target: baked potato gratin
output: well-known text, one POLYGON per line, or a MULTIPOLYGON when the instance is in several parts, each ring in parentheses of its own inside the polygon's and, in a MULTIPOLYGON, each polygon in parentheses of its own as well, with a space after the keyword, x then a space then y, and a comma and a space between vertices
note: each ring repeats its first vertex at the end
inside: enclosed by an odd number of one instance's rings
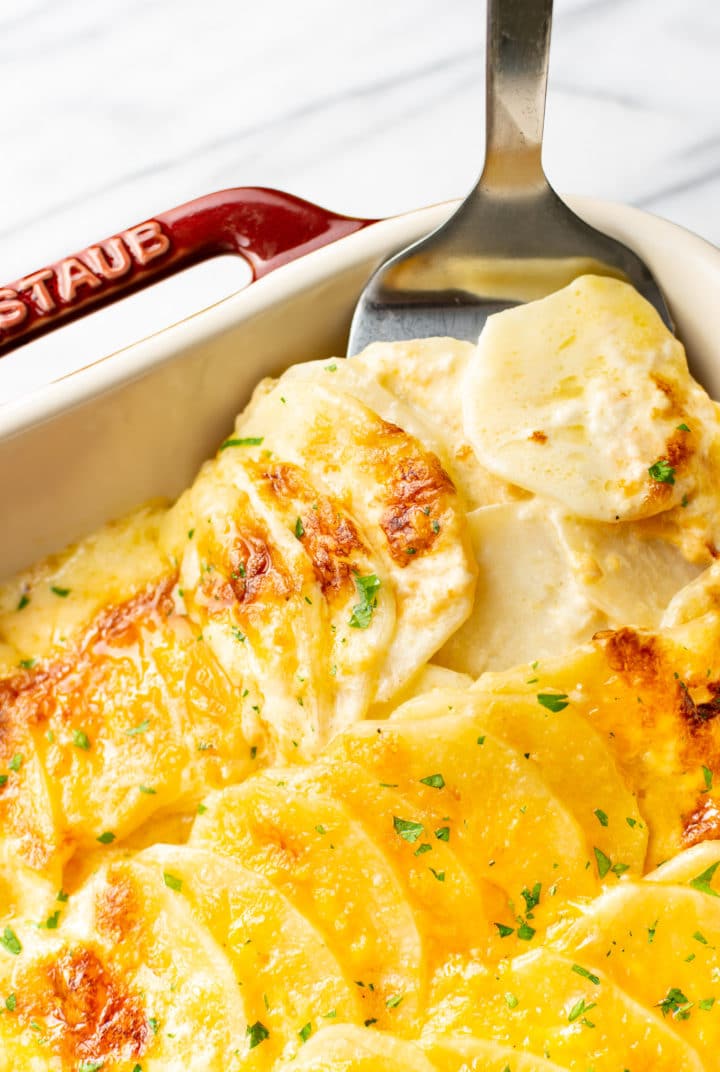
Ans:
POLYGON ((720 409, 690 377, 682 347, 634 290, 618 280, 586 276, 548 298, 491 317, 477 347, 447 339, 374 345, 358 357, 301 364, 260 385, 229 436, 177 504, 149 504, 0 587, 0 1072, 105 1072, 407 1070, 414 1072, 701 1072, 720 1068, 720 547, 720 409))

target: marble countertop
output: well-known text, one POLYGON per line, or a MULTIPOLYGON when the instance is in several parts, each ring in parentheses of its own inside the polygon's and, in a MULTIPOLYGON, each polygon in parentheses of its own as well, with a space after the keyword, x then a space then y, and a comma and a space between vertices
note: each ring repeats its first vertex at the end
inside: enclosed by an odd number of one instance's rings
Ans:
MULTIPOLYGON (((342 212, 374 218, 463 194, 474 181, 483 153, 484 5, 475 0, 375 0, 351 5, 329 0, 264 0, 101 0, 6 0, 0 7, 0 93, 6 102, 3 119, 4 162, 0 174, 0 281, 10 280, 173 205, 225 186, 265 185, 283 188, 342 212)), ((715 0, 556 0, 546 131, 545 168, 557 189, 627 201, 672 219, 720 245, 720 4, 715 0)), ((145 294, 7 356, 0 367, 0 401, 17 395, 190 312, 188 282, 181 277, 145 294)), ((192 288, 195 309, 235 289, 240 266, 220 262, 202 269, 192 288)))

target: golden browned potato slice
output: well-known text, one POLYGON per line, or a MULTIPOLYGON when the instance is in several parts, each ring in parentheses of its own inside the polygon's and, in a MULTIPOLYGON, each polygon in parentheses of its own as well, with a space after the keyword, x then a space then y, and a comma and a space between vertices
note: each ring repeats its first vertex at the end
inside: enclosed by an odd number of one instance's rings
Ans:
POLYGON ((436 1040, 427 1045, 425 1050, 437 1072, 559 1072, 560 1066, 534 1054, 525 1052, 521 1049, 488 1040, 458 1035, 453 1038, 436 1040))
POLYGON ((118 859, 102 868, 68 904, 60 904, 54 927, 47 920, 42 931, 34 923, 4 931, 0 960, 0 992, 4 1011, 0 1019, 0 1069, 7 1072, 23 1069, 52 1072, 103 1067, 133 1068, 136 1064, 153 1071, 200 1067, 210 1072, 240 1069, 249 1048, 242 994, 224 954, 181 896, 166 884, 156 870, 118 859))
POLYGON ((387 1033, 351 1025, 340 1024, 325 1029, 311 1038, 292 1062, 282 1066, 281 1072, 375 1072, 435 1072, 435 1068, 416 1043, 403 1041, 387 1033))
POLYGON ((716 1062, 720 1037, 720 901, 716 893, 700 875, 694 888, 650 882, 626 882, 597 899, 557 943, 567 956, 577 957, 585 965, 601 965, 604 971, 646 1008, 658 1010, 675 1033, 695 1047, 712 1068, 716 1062))
POLYGON ((584 832, 588 845, 597 848, 617 866, 615 871, 643 873, 648 836, 635 797, 626 785, 602 736, 569 706, 550 695, 546 706, 535 697, 502 695, 486 692, 481 683, 466 690, 440 690, 410 701, 396 710, 392 720, 410 720, 442 717, 452 708, 452 715, 465 719, 476 734, 489 733, 506 743, 539 766, 543 777, 552 791, 573 815, 584 832))
POLYGON ((363 1022, 358 986, 344 975, 340 965, 317 930, 268 879, 213 851, 185 846, 157 846, 143 852, 136 860, 189 901, 194 916, 205 926, 228 957, 241 991, 248 1023, 261 1022, 269 1034, 262 1046, 253 1047, 251 1063, 267 1067, 280 1058, 290 1059, 302 1045, 303 1037, 334 1021, 363 1022))
POLYGON ((313 483, 345 503, 364 541, 383 558, 383 582, 388 583, 395 595, 397 619, 394 635, 385 655, 378 683, 377 700, 390 699, 448 638, 471 610, 476 571, 463 510, 453 484, 436 457, 396 425, 386 422, 352 395, 334 388, 328 375, 313 381, 283 380, 252 409, 251 417, 241 423, 241 437, 262 439, 262 449, 272 452, 269 461, 277 458, 306 468, 313 483))
POLYGON ((649 881, 673 884, 690 884, 697 888, 698 884, 707 892, 711 889, 715 895, 720 897, 720 875, 717 871, 720 867, 720 841, 712 840, 699 843, 665 862, 644 877, 649 881))
MULTIPOLYGON (((501 887, 512 902, 520 940, 531 941, 537 928, 555 915, 568 897, 590 896, 599 888, 591 851, 572 813, 556 798, 533 762, 491 734, 478 732, 471 719, 449 712, 444 717, 359 724, 333 741, 327 751, 339 763, 356 762, 380 782, 392 784, 405 801, 405 810, 398 817, 395 836, 416 846, 445 838, 472 874, 501 887)), ((510 945, 508 928, 500 925, 498 944, 510 945)))
POLYGON ((293 787, 340 801, 360 822, 394 867, 398 882, 414 913, 431 969, 455 951, 475 951, 477 955, 487 956, 490 938, 496 936, 495 920, 513 924, 504 891, 472 873, 448 839, 431 834, 411 842, 397 835, 395 819, 406 812, 406 801, 392 785, 382 784, 371 774, 355 763, 321 758, 317 763, 292 778, 293 787))
POLYGON ((350 812, 329 797, 294 790, 291 771, 274 770, 207 798, 205 812, 197 820, 189 845, 205 848, 233 857, 244 866, 267 877, 319 931, 357 989, 365 1021, 403 1033, 416 1029, 426 986, 426 964, 422 940, 415 917, 388 859, 350 812))
POLYGON ((604 960, 600 971, 584 949, 562 957, 543 948, 516 958, 494 973, 473 963, 450 968, 437 981, 433 995, 433 1006, 423 1037, 428 1045, 460 1032, 468 1033, 531 1052, 573 1072, 616 1072, 625 1068, 634 1072, 703 1072, 703 1065, 696 1051, 674 1031, 658 1012, 635 1001, 613 981, 604 960))
POLYGON ((720 809, 716 787, 720 785, 720 655, 716 631, 711 631, 715 615, 712 611, 698 619, 658 633, 626 628, 599 634, 592 643, 560 658, 522 666, 500 674, 488 673, 479 681, 484 692, 498 697, 524 695, 533 704, 541 694, 559 695, 569 710, 584 719, 603 736, 628 787, 638 799, 649 834, 647 867, 651 869, 696 842, 720 837, 720 809))

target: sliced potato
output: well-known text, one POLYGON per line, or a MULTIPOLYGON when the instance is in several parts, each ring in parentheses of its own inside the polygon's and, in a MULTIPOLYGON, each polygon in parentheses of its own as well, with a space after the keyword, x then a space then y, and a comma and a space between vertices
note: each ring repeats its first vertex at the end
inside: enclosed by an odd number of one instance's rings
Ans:
POLYGON ((642 881, 623 883, 588 906, 580 919, 557 942, 566 955, 578 957, 584 965, 600 965, 613 979, 646 1008, 659 1010, 676 1033, 695 1046, 712 1068, 720 1045, 720 900, 716 892, 703 892, 695 888, 642 881))
POLYGON ((639 1072, 703 1072, 703 1064, 692 1046, 678 1036, 660 1014, 635 1001, 609 978, 605 962, 599 971, 584 949, 565 958, 543 948, 513 959, 494 973, 476 964, 450 966, 435 985, 429 1019, 423 1035, 426 1044, 433 1044, 457 1033, 468 1033, 536 1054, 574 1072, 616 1072, 619 1068, 639 1072))
POLYGON ((263 1067, 280 1058, 291 1058, 302 1044, 301 1031, 314 1031, 328 1021, 362 1022, 361 1005, 355 981, 347 978, 319 932, 268 879, 211 850, 179 846, 156 846, 141 853, 137 861, 155 870, 159 879, 169 883, 189 901, 194 915, 209 930, 230 961, 242 993, 248 1023, 262 1022, 270 1036, 252 1054, 262 1058, 263 1067))
POLYGON ((538 697, 498 695, 485 691, 481 682, 466 691, 440 690, 407 702, 394 713, 391 721, 436 718, 452 709, 453 716, 466 719, 476 734, 489 733, 536 763, 551 790, 573 815, 584 832, 588 844, 601 850, 622 871, 643 873, 648 834, 633 793, 627 787, 602 736, 570 707, 556 703, 553 710, 538 702, 538 697))
POLYGON ((39 931, 33 924, 13 932, 22 947, 16 955, 0 949, 0 989, 6 1013, 0 1017, 0 1068, 5 1072, 26 1068, 41 1072, 117 1063, 129 1068, 138 1063, 149 1072, 199 1066, 211 1072, 239 1069, 249 1049, 242 993, 221 949, 191 911, 185 899, 167 886, 156 870, 118 858, 101 869, 63 909, 57 929, 39 931))
POLYGON ((390 1030, 406 1031, 415 1027, 424 998, 426 966, 422 941, 413 912, 386 857, 350 812, 331 798, 293 790, 291 771, 274 770, 207 798, 206 812, 197 819, 189 844, 232 856, 246 867, 266 876, 321 933, 357 989, 364 1017, 390 1030))
POLYGON ((560 1072, 560 1066, 534 1054, 526 1052, 523 1049, 484 1039, 459 1035, 448 1039, 439 1039, 427 1044, 425 1050, 437 1072, 560 1072))
POLYGON ((682 885, 697 883, 712 890, 720 898, 720 876, 717 872, 720 867, 720 840, 702 841, 664 863, 644 877, 648 881, 682 885))
POLYGON ((290 1064, 282 1066, 279 1072, 435 1072, 435 1068, 416 1043, 403 1041, 385 1032, 344 1024, 325 1028, 308 1041, 296 1058, 290 1064))
POLYGON ((356 762, 380 782, 391 783, 406 801, 397 836, 412 843, 433 842, 441 830, 471 873, 503 888, 514 906, 516 916, 524 912, 526 892, 533 901, 532 892, 539 884, 541 901, 532 908, 533 929, 556 914, 566 898, 592 895, 598 888, 595 870, 588 860, 591 851, 573 815, 551 791, 534 763, 490 734, 479 734, 471 719, 450 712, 446 717, 359 724, 333 741, 327 750, 339 763, 356 762))

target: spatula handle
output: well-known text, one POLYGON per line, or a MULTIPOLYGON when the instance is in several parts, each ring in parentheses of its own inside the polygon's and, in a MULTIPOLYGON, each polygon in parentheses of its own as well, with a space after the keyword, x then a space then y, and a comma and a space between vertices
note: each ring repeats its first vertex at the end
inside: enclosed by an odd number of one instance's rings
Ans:
POLYGON ((487 0, 486 158, 481 182, 486 188, 496 186, 506 191, 544 184, 541 156, 553 2, 549 0, 487 0))

